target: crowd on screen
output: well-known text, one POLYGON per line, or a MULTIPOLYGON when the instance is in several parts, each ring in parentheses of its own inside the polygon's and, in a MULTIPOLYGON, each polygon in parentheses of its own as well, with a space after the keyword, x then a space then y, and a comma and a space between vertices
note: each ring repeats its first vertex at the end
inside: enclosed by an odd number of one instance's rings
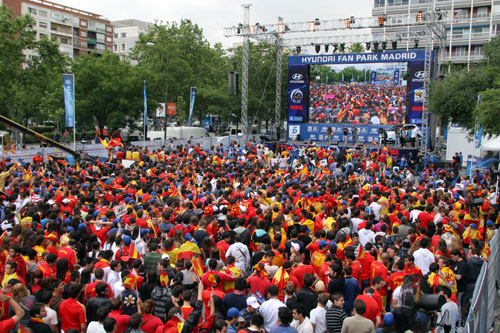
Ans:
POLYGON ((110 146, 107 160, 93 159, 74 165, 38 154, 30 162, 3 157, 0 163, 0 218, 2 231, 0 249, 0 331, 49 333, 100 332, 166 333, 175 332, 343 333, 348 332, 427 332, 431 324, 439 325, 445 332, 454 332, 466 319, 477 277, 489 253, 487 241, 493 237, 499 224, 495 174, 475 172, 472 178, 460 176, 460 166, 455 163, 452 169, 437 168, 429 159, 420 155, 392 156, 387 148, 380 150, 344 150, 307 146, 280 145, 273 151, 253 141, 245 145, 216 146, 206 149, 190 143, 178 146, 170 145, 154 151, 134 146, 110 146), (418 298, 425 295, 442 295, 445 303, 432 314, 418 308, 418 298))
POLYGON ((342 123, 365 124, 405 124, 407 109, 407 87, 391 84, 374 84, 353 82, 355 83, 327 84, 310 84, 310 95, 309 118, 310 122, 319 123, 342 123))

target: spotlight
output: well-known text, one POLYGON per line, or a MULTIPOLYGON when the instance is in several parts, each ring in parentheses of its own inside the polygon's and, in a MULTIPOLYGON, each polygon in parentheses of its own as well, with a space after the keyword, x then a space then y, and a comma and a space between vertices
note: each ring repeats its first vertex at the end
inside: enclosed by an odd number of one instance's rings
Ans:
POLYGON ((392 46, 393 50, 396 50, 397 48, 397 41, 392 41, 392 46))
POLYGON ((416 22, 422 22, 423 20, 423 12, 421 11, 420 10, 417 14, 416 18, 416 22))
POLYGON ((320 25, 321 24, 319 18, 316 18, 314 22, 316 26, 317 25, 320 25))
POLYGON ((384 20, 385 22, 384 16, 380 16, 379 15, 378 20, 379 27, 383 27, 384 25, 384 20))
POLYGON ((355 23, 355 19, 354 16, 351 16, 350 19, 350 23, 353 24, 355 23))
POLYGON ((377 52, 378 52, 378 48, 379 44, 378 42, 374 42, 373 45, 374 47, 374 51, 377 52))
POLYGON ((414 47, 415 49, 418 48, 419 41, 417 38, 414 42, 414 47))
POLYGON ((387 47, 387 43, 388 42, 384 41, 382 43, 382 49, 385 51, 387 47))
POLYGON ((333 48, 332 53, 333 53, 337 52, 338 46, 338 44, 333 44, 333 48))
POLYGON ((329 45, 327 44, 324 45, 325 53, 328 53, 329 49, 329 45))
POLYGON ((345 50, 345 43, 341 43, 339 47, 339 51, 343 53, 345 50))
POLYGON ((350 18, 349 20, 348 18, 344 20, 345 24, 345 28, 350 28, 350 18))
POLYGON ((321 45, 317 44, 316 43, 315 48, 316 53, 319 53, 321 49, 321 45))
POLYGON ((301 52, 301 46, 297 46, 296 49, 297 54, 299 54, 300 56, 301 52))
POLYGON ((372 43, 368 42, 366 44, 366 51, 369 51, 371 48, 371 44, 372 43))

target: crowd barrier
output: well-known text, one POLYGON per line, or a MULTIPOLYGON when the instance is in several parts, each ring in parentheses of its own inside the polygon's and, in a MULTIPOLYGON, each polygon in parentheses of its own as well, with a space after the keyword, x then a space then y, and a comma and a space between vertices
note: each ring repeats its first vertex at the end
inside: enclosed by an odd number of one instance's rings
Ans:
POLYGON ((488 262, 484 262, 475 286, 470 308, 465 327, 465 332, 475 333, 478 332, 489 332, 490 328, 494 327, 494 317, 495 303, 497 296, 497 285, 500 281, 500 271, 499 267, 500 253, 500 232, 497 232, 490 242, 490 247, 491 253, 489 257, 488 262))

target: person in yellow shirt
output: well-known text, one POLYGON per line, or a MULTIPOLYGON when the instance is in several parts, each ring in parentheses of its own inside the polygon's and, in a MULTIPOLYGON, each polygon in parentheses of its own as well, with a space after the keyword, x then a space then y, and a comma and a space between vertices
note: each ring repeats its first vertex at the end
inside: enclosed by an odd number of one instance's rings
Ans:
POLYGON ((17 263, 12 261, 10 261, 6 263, 5 268, 5 273, 4 277, 2 281, 2 287, 5 287, 10 280, 15 279, 21 281, 24 285, 25 281, 17 274, 16 270, 17 268, 17 263))
POLYGON ((14 164, 11 168, 5 171, 5 168, 1 168, 0 170, 4 172, 1 172, 0 174, 0 191, 4 191, 5 183, 7 178, 12 174, 15 169, 15 165, 14 164))

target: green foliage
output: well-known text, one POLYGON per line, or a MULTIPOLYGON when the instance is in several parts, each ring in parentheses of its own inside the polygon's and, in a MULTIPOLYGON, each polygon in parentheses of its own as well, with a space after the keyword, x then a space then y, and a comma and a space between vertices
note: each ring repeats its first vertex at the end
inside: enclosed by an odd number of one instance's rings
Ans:
MULTIPOLYGON (((95 123, 101 129, 105 126, 109 128, 120 128, 125 126, 136 118, 141 118, 143 107, 143 87, 142 74, 138 68, 125 61, 120 60, 118 55, 105 52, 101 57, 96 54, 83 55, 75 59, 72 69, 75 76, 76 96, 75 94, 77 127, 90 127, 95 123)), ((148 99, 148 105, 154 105, 154 99, 148 99)))
POLYGON ((331 67, 327 65, 312 65, 310 72, 311 78, 314 79, 318 76, 320 76, 319 82, 326 83, 328 77, 328 83, 335 82, 350 82, 354 77, 354 81, 360 82, 371 81, 370 70, 361 70, 357 69, 353 66, 346 67, 339 71, 335 71, 335 67, 331 67), (342 76, 344 76, 344 80, 342 80, 342 76))
POLYGON ((363 53, 365 52, 365 48, 363 47, 361 43, 357 42, 359 43, 355 43, 347 47, 349 53, 363 53))
POLYGON ((430 111, 435 114, 440 120, 442 125, 446 125, 450 121, 457 123, 467 128, 471 133, 474 129, 476 124, 484 128, 485 133, 491 135, 500 135, 500 124, 498 121, 500 114, 499 106, 500 98, 500 37, 497 36, 484 46, 485 56, 485 61, 471 67, 470 71, 464 68, 454 70, 451 74, 441 80, 432 82, 430 93, 429 103, 430 111), (481 97, 481 103, 477 103, 479 94, 481 97))
POLYGON ((23 79, 24 70, 22 65, 25 61, 25 56, 22 50, 30 50, 34 48, 36 34, 32 29, 34 21, 30 16, 25 16, 13 18, 13 12, 4 5, 0 7, 0 87, 0 113, 14 118, 16 95, 17 91, 23 79))

